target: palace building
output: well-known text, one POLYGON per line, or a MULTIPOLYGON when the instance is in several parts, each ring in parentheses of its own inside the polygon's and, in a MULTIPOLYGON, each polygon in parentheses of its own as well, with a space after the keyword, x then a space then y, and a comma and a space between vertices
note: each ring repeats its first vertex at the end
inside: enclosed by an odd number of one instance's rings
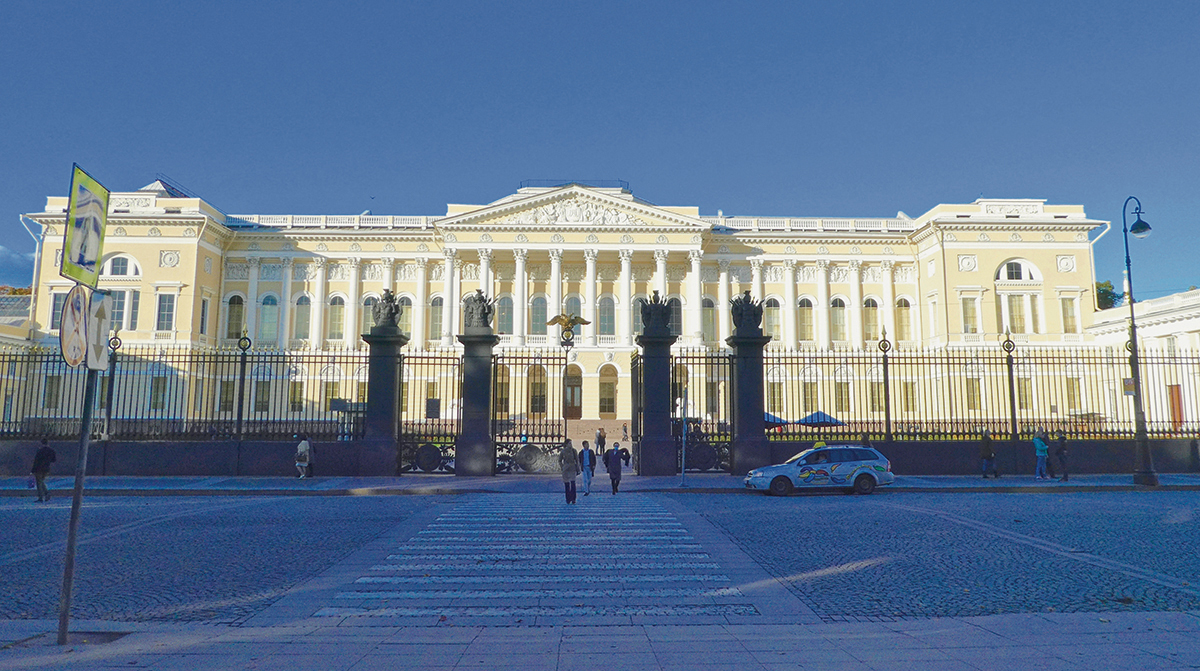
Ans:
MULTIPOLYGON (((629 416, 630 362, 640 324, 639 302, 658 292, 669 304, 678 349, 722 348, 731 331, 728 301, 743 291, 764 302, 764 328, 773 349, 825 352, 873 348, 883 336, 899 351, 997 346, 1007 332, 1017 344, 1069 348, 1090 342, 1094 308, 1093 232, 1110 224, 1087 217, 1079 205, 1052 205, 1037 199, 982 199, 966 204, 941 204, 914 218, 901 213, 889 218, 701 215, 699 206, 658 206, 634 196, 626 184, 527 186, 484 205, 450 204, 442 215, 224 214, 213 205, 158 180, 137 191, 111 194, 100 287, 113 293, 115 323, 126 345, 199 349, 230 348, 245 333, 256 350, 300 351, 363 350, 373 303, 389 288, 399 297, 401 328, 411 336, 408 352, 452 350, 461 331, 463 297, 479 288, 495 300, 495 324, 503 349, 558 348, 558 331, 545 323, 560 312, 587 319, 568 357, 578 393, 568 393, 569 415, 586 420, 620 420, 629 416)), ((64 298, 73 283, 58 276, 66 196, 50 196, 44 211, 26 215, 43 226, 30 323, 5 327, 7 339, 52 344, 64 298)))

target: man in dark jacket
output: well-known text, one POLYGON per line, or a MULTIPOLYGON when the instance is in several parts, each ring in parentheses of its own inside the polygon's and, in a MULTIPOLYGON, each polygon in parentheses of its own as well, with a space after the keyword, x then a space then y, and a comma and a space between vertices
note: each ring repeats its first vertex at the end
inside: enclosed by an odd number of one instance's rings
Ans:
POLYGON ((986 479, 990 471, 997 479, 1000 477, 996 466, 996 459, 991 436, 989 431, 985 430, 982 434, 980 442, 980 454, 983 478, 986 479))
POLYGON ((50 498, 46 484, 46 479, 49 475, 50 465, 56 461, 56 452, 49 447, 47 439, 42 439, 41 444, 34 458, 31 472, 35 480, 38 502, 48 502, 50 498))
POLYGON ((622 471, 622 457, 618 443, 614 443, 612 448, 605 453, 604 462, 609 475, 612 488, 612 494, 614 495, 618 492, 622 471))
POLYGON ((594 474, 597 457, 596 454, 589 445, 588 441, 582 441, 583 448, 579 454, 579 462, 582 473, 584 496, 590 495, 590 484, 594 474))

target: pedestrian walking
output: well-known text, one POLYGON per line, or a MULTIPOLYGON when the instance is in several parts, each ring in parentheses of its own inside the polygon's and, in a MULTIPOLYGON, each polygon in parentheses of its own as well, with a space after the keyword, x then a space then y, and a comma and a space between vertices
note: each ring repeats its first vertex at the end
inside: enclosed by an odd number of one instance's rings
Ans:
POLYGON ((590 496, 590 485, 594 474, 597 457, 587 441, 583 441, 583 448, 579 454, 580 467, 582 478, 584 496, 590 496))
POLYGON ((629 432, 627 423, 622 423, 622 442, 629 442, 629 432))
POLYGON ((31 473, 35 481, 37 497, 37 502, 48 502, 50 498, 46 482, 52 463, 56 462, 56 452, 49 445, 47 439, 42 439, 39 448, 35 454, 31 469, 31 473))
POLYGON ((602 427, 596 430, 595 437, 595 446, 596 450, 603 454, 606 444, 606 430, 602 427))
POLYGON ((980 455, 982 471, 982 477, 986 479, 990 471, 997 480, 1000 476, 996 466, 996 457, 991 436, 989 431, 983 430, 980 440, 980 455))
POLYGON ((576 503, 576 484, 575 479, 580 471, 578 455, 570 439, 566 439, 559 454, 559 465, 565 491, 566 503, 571 504, 576 503))
POLYGON ((1048 447, 1044 433, 1038 433, 1033 438, 1033 443, 1035 450, 1036 459, 1035 480, 1046 480, 1046 466, 1048 454, 1048 447))
POLYGON ((297 446, 295 457, 295 466, 298 472, 298 477, 302 479, 308 477, 308 470, 312 454, 312 450, 311 445, 306 434, 298 434, 299 442, 297 446))
POLYGON ((1068 482, 1068 453, 1067 440, 1064 431, 1059 430, 1057 434, 1056 441, 1055 457, 1057 458, 1062 475, 1060 482, 1068 482))
POLYGON ((622 456, 620 450, 620 443, 613 443, 613 447, 605 453, 604 461, 606 469, 609 475, 613 496, 618 492, 622 471, 622 456))

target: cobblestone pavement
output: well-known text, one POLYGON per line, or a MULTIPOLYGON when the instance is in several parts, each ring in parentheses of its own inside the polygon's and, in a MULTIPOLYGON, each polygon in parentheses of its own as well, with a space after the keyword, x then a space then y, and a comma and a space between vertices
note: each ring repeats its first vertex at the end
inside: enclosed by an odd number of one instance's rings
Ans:
MULTIPOLYGON (((134 621, 200 621, 236 623, 269 605, 293 586, 320 573, 358 547, 414 513, 437 503, 438 497, 306 498, 161 497, 149 498, 108 497, 84 500, 72 612, 74 618, 134 621)), ((46 505, 19 498, 0 502, 0 618, 56 618, 71 499, 59 496, 46 505)))
POLYGON ((921 617, 960 617, 1003 613, 1183 611, 1200 609, 1200 504, 1192 492, 1112 493, 1052 495, 967 494, 854 497, 837 494, 780 498, 715 495, 700 497, 666 495, 696 508, 826 621, 884 621, 921 617))

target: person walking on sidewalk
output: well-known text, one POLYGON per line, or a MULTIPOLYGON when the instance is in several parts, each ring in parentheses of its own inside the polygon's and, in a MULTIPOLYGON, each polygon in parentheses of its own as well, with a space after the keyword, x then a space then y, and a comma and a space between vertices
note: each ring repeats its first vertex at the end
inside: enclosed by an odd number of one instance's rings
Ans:
POLYGON ((43 438, 39 448, 35 454, 31 470, 35 482, 37 497, 37 502, 48 502, 50 499, 46 482, 52 463, 56 462, 56 452, 49 447, 48 440, 43 438))
POLYGON ((312 454, 311 445, 306 434, 298 434, 300 440, 297 446, 295 457, 295 466, 298 472, 298 477, 302 479, 308 477, 308 469, 312 454))
POLYGON ((622 424, 622 442, 629 442, 629 436, 628 423, 626 422, 622 424))
POLYGON ((578 455, 570 439, 566 439, 559 454, 559 465, 565 491, 566 503, 571 504, 576 503, 576 486, 575 479, 580 470, 578 455))
POLYGON ((583 441, 583 448, 579 454, 579 459, 583 485, 584 496, 590 496, 590 484, 593 477, 597 458, 596 453, 592 450, 587 441, 583 441))
POLYGON ((1033 443, 1035 450, 1036 461, 1035 480, 1042 480, 1046 479, 1046 466, 1048 454, 1048 446, 1044 432, 1036 434, 1033 438, 1033 443))
POLYGON ((980 441, 980 455, 982 470, 982 475, 985 480, 988 476, 990 471, 997 479, 1000 477, 996 466, 996 457, 991 436, 989 430, 983 430, 980 441))
POLYGON ((612 449, 605 452, 604 461, 606 469, 609 475, 612 489, 613 496, 618 492, 622 471, 622 458, 619 447, 619 443, 614 443, 612 449))
POLYGON ((1058 461, 1062 476, 1060 479, 1061 482, 1068 482, 1068 455, 1067 440, 1064 432, 1060 429, 1057 434, 1055 456, 1058 461))
POLYGON ((596 430, 595 435, 595 449, 602 454, 604 452, 606 444, 606 430, 602 427, 596 430))

